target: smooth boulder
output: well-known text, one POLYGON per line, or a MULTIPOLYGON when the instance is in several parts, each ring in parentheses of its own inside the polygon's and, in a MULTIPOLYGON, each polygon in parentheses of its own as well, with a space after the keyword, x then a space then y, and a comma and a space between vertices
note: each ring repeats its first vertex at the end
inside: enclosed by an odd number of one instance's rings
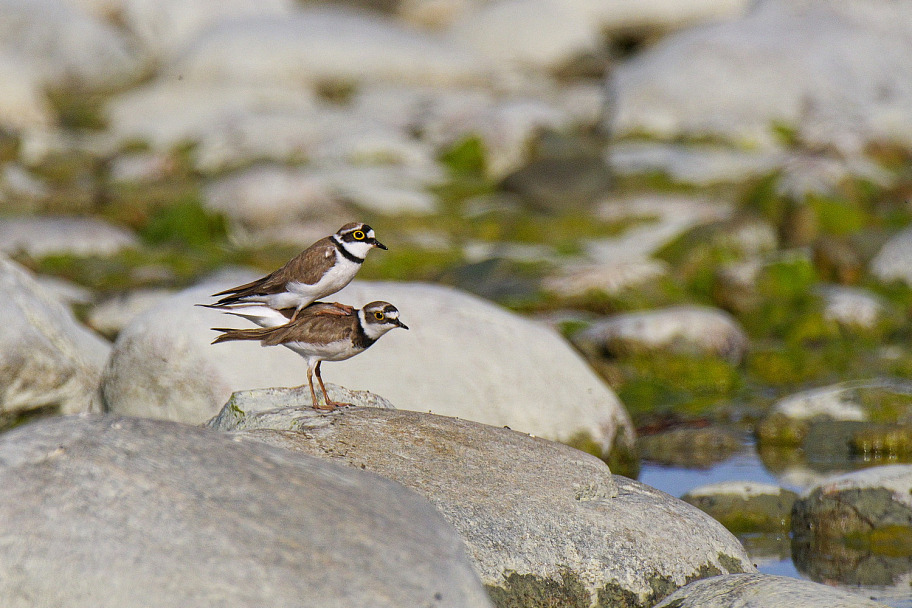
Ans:
POLYGON ((0 435, 0 550, 0 593, 5 605, 18 608, 59 605, 75 608, 300 606, 324 607, 491 606, 456 533, 424 499, 400 485, 365 472, 258 444, 242 443, 212 431, 162 421, 96 416, 50 418, 0 435))
MULTIPOLYGON (((392 331, 361 355, 340 363, 327 362, 322 368, 324 380, 353 389, 366 389, 384 396, 398 408, 432 412, 520 430, 551 439, 587 446, 603 456, 632 448, 633 432, 629 417, 614 393, 602 382, 575 351, 551 329, 522 318, 498 306, 452 288, 414 283, 369 283, 356 281, 330 299, 359 307, 373 300, 386 300, 397 306, 410 331, 392 331)), ((213 301, 208 295, 256 277, 247 273, 186 289, 136 318, 121 331, 104 376, 102 391, 106 405, 114 412, 199 423, 214 416, 235 390, 297 386, 306 381, 306 366, 302 358, 284 347, 262 347, 256 342, 232 342, 210 345, 216 334, 210 327, 253 327, 253 323, 194 305, 213 301)))
POLYGON ((40 286, 26 270, 0 255, 0 290, 5 295, 0 301, 0 375, 0 414, 19 414, 34 410, 48 410, 61 413, 74 413, 99 409, 96 392, 102 369, 111 349, 108 343, 78 323, 70 309, 40 286))
POLYGON ((373 408, 348 408, 324 414, 308 408, 290 408, 246 415, 233 426, 246 429, 234 435, 308 453, 398 481, 428 498, 460 532, 484 583, 498 606, 590 605, 625 601, 634 606, 646 606, 694 578, 753 569, 739 542, 709 516, 675 498, 625 477, 613 476, 605 463, 576 449, 508 429, 419 412, 373 408))

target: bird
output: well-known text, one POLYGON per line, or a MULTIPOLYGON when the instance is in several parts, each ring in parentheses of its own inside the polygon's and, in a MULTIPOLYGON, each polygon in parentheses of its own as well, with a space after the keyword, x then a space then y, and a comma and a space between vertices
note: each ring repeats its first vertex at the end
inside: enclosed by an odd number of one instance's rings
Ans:
MULTIPOLYGON (((216 293, 211 297, 222 297, 215 304, 207 306, 214 308, 230 308, 242 305, 263 303, 276 310, 293 307, 292 321, 296 319, 301 310, 319 299, 335 293, 351 282, 363 263, 368 252, 374 248, 389 249, 376 239, 374 231, 369 225, 362 223, 348 223, 340 228, 337 232, 316 242, 275 271, 252 282, 216 293)), ((336 303, 336 307, 345 313, 354 312, 353 307, 336 303)))
POLYGON ((252 320, 264 327, 247 329, 211 328, 222 333, 211 344, 235 340, 246 340, 259 341, 262 346, 282 345, 301 355, 307 363, 307 380, 310 390, 314 409, 331 411, 338 407, 352 405, 331 400, 323 383, 319 365, 324 361, 341 361, 352 357, 367 349, 386 333, 395 328, 410 329, 399 318, 399 310, 386 301, 374 301, 350 312, 341 311, 334 303, 316 302, 301 310, 294 319, 295 309, 291 308, 276 310, 263 306, 239 309, 230 313, 252 320), (320 407, 313 383, 315 373, 325 399, 325 406, 320 407))

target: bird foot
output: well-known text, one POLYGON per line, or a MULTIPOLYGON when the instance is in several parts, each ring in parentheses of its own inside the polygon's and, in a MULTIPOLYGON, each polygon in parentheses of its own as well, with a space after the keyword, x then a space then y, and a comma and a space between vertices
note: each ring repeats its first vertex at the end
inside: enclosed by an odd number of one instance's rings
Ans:
POLYGON ((332 403, 322 404, 316 403, 312 406, 314 410, 323 411, 333 411, 336 409, 336 405, 332 403))
POLYGON ((354 313, 355 309, 353 306, 343 304, 338 302, 334 302, 333 305, 338 308, 345 312, 346 314, 350 314, 354 313))

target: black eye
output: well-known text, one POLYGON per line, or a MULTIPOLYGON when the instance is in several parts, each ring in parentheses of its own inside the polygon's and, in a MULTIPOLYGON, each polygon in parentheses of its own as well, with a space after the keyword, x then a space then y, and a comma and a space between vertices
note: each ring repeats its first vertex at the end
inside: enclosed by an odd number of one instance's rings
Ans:
POLYGON ((377 311, 379 312, 375 312, 374 315, 377 320, 383 320, 384 318, 384 314, 385 313, 377 311))
POLYGON ((353 233, 353 237, 357 240, 364 240, 366 235, 363 231, 359 230, 353 233))

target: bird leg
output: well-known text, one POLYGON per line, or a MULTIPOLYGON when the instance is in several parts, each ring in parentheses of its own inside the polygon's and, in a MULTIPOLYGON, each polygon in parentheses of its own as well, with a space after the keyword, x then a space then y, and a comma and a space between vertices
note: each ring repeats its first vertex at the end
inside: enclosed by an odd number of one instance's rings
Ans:
POLYGON ((326 405, 321 407, 318 400, 314 389, 312 376, 314 369, 309 366, 307 374, 310 390, 312 397, 312 407, 317 410, 331 411, 335 409, 335 404, 331 402, 320 378, 319 369, 319 361, 316 365, 316 373, 325 397, 326 405))
POLYGON ((332 406, 333 408, 338 407, 342 407, 350 406, 354 405, 350 403, 336 402, 331 400, 326 389, 321 376, 320 369, 320 362, 317 362, 315 370, 317 379, 325 397, 326 404, 332 406))

